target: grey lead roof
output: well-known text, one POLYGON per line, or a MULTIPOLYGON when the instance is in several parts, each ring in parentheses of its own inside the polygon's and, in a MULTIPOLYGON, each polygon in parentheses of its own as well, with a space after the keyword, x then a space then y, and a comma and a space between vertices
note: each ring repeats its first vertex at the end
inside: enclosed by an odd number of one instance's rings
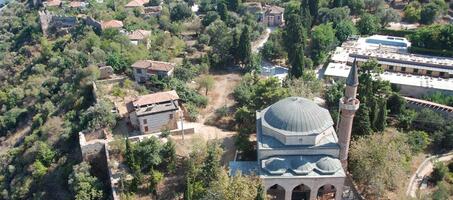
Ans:
POLYGON ((358 79, 358 72, 356 60, 355 58, 352 65, 352 67, 348 76, 346 80, 346 85, 351 86, 357 86, 359 82, 358 79))
POLYGON ((326 109, 322 108, 315 103, 307 99, 299 97, 289 97, 284 99, 283 99, 272 105, 265 111, 264 118, 267 124, 268 124, 274 128, 283 130, 297 134, 308 134, 319 133, 325 130, 333 125, 332 119, 329 113, 326 109))

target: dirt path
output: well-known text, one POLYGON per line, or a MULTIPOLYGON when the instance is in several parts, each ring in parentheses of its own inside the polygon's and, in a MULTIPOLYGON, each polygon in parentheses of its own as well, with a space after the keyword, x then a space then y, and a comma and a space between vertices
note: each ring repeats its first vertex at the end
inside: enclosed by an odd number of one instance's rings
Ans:
POLYGON ((434 166, 434 162, 436 161, 445 162, 450 160, 453 159, 453 152, 451 152, 446 154, 440 155, 432 156, 428 158, 421 164, 420 165, 417 170, 411 177, 410 182, 407 189, 406 194, 407 195, 411 197, 416 197, 416 192, 419 187, 420 183, 421 180, 422 182, 423 177, 428 176, 432 173, 434 166))
POLYGON ((31 130, 31 124, 25 124, 24 126, 17 130, 14 134, 7 136, 6 140, 1 142, 0 143, 0 155, 2 155, 7 152, 7 151, 13 147, 19 142, 25 138, 25 136, 29 134, 31 130))
POLYGON ((215 114, 215 111, 219 108, 226 106, 228 107, 234 105, 234 100, 231 95, 235 87, 241 79, 240 74, 234 71, 232 72, 223 72, 213 75, 214 81, 215 79, 215 84, 213 88, 208 93, 208 106, 200 112, 201 117, 198 121, 203 123, 210 117, 215 114))
POLYGON ((264 45, 267 41, 270 35, 270 34, 273 30, 270 28, 266 28, 264 32, 257 40, 252 42, 252 51, 253 53, 257 53, 264 45))

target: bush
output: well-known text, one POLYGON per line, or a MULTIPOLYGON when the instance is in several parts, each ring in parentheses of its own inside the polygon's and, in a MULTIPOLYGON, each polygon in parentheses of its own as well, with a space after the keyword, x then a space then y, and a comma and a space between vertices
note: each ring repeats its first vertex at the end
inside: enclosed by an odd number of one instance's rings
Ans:
POLYGON ((448 169, 445 165, 445 164, 441 162, 437 162, 434 164, 434 168, 433 171, 431 175, 431 181, 437 184, 438 182, 443 180, 446 175, 447 175, 449 170, 448 169))
POLYGON ((451 57, 453 57, 453 51, 451 51, 444 49, 439 50, 433 49, 424 48, 413 46, 412 46, 408 49, 410 53, 422 54, 434 56, 451 57))

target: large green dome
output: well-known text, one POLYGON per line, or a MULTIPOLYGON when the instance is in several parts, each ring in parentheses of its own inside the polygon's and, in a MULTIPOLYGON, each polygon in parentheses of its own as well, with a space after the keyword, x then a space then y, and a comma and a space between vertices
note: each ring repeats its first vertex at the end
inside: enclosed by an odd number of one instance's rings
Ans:
POLYGON ((319 106, 314 102, 304 98, 298 97, 290 97, 283 99, 270 106, 268 110, 264 113, 264 118, 265 122, 274 128, 296 133, 299 134, 309 134, 320 133, 333 125, 333 122, 329 112, 325 109, 319 106))

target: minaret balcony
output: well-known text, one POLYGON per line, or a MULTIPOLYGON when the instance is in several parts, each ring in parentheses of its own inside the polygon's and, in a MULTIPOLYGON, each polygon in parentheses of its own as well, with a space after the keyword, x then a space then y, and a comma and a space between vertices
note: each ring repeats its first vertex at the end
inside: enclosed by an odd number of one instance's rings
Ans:
POLYGON ((345 110, 354 111, 358 110, 360 103, 360 101, 358 99, 354 98, 348 99, 346 100, 344 96, 343 98, 341 98, 339 102, 340 108, 340 109, 345 110))

